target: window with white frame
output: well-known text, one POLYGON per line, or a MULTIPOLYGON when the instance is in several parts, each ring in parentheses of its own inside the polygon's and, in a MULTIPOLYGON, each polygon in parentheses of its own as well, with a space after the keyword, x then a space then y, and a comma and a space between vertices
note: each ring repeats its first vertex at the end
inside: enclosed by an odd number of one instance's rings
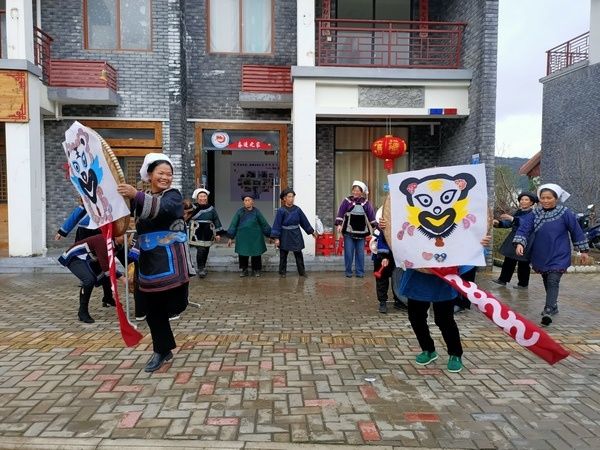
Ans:
POLYGON ((272 0, 209 0, 209 48, 211 53, 234 53, 267 54, 272 52, 272 0))
POLYGON ((125 50, 151 50, 151 0, 84 0, 85 28, 85 48, 90 49, 125 50))

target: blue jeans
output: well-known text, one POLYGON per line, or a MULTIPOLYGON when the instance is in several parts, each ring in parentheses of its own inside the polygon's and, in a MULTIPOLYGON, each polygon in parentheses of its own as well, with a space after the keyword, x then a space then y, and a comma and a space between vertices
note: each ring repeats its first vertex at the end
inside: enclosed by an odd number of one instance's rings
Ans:
POLYGON ((546 294, 546 299, 545 306, 550 309, 556 309, 558 305, 559 283, 563 273, 557 272, 548 272, 546 273, 542 273, 543 283, 545 288, 546 294))
POLYGON ((352 263, 355 258, 355 265, 356 275, 361 277, 364 276, 364 252, 365 240, 364 238, 356 239, 344 234, 344 251, 345 273, 346 276, 352 276, 352 263))

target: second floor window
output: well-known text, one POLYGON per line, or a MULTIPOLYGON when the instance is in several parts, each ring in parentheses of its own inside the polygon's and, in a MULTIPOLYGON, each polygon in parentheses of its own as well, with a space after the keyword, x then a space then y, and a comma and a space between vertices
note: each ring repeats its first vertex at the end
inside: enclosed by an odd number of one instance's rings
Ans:
POLYGON ((126 50, 151 50, 151 0, 84 0, 85 28, 85 49, 126 50))
POLYGON ((210 0, 209 13, 210 52, 219 53, 236 53, 263 54, 272 52, 272 0, 210 0))

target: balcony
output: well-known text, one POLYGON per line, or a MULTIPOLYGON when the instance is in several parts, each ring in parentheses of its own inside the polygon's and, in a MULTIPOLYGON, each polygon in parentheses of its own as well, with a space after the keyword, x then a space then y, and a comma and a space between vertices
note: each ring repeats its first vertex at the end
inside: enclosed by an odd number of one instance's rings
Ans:
POLYGON ((587 61, 589 57, 589 32, 588 32, 574 38, 551 49, 546 52, 547 56, 547 70, 546 75, 550 75, 553 73, 583 61, 587 61))
POLYGON ((293 87, 291 77, 291 68, 287 66, 253 65, 242 65, 242 87, 239 97, 240 103, 243 108, 284 109, 290 109, 292 105, 292 95, 293 87))
MULTIPOLYGON (((118 105, 117 90, 117 74, 115 69, 105 61, 77 60, 62 60, 52 59, 51 54, 52 37, 38 27, 34 27, 33 33, 34 41, 34 64, 40 68, 42 81, 48 86, 48 98, 60 104, 85 104, 118 105)), ((0 10, 0 59, 8 58, 7 51, 6 20, 5 11, 0 10)))
POLYGON ((117 90, 117 73, 114 67, 105 61, 91 60, 50 60, 50 74, 48 84, 48 98, 61 104, 77 104, 118 105, 117 90))
POLYGON ((317 49, 316 65, 321 66, 391 68, 454 69, 461 68, 462 36, 467 23, 450 22, 402 21, 365 20, 345 19, 317 19, 317 49))

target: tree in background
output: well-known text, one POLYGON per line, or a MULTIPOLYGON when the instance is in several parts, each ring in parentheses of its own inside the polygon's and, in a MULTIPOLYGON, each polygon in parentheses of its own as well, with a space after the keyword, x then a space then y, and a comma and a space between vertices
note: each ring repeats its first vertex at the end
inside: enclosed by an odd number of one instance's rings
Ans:
POLYGON ((517 197, 520 191, 517 185, 517 176, 514 171, 514 170, 507 166, 501 165, 495 165, 495 194, 494 217, 498 217, 502 214, 512 214, 518 207, 517 197))

